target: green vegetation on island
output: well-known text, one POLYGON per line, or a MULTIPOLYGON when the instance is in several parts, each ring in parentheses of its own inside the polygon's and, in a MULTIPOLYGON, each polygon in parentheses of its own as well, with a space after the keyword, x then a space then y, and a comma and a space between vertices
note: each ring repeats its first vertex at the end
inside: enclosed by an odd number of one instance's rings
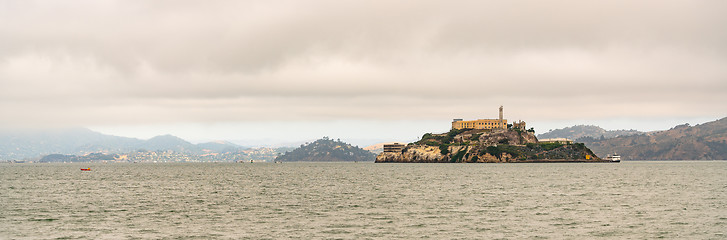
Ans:
POLYGON ((400 152, 385 152, 378 155, 375 162, 421 162, 444 163, 449 162, 453 163, 496 162, 604 162, 582 143, 562 142, 538 142, 532 130, 524 130, 512 129, 497 129, 493 130, 485 129, 453 129, 446 133, 439 134, 425 133, 420 140, 409 144, 402 148, 400 152))

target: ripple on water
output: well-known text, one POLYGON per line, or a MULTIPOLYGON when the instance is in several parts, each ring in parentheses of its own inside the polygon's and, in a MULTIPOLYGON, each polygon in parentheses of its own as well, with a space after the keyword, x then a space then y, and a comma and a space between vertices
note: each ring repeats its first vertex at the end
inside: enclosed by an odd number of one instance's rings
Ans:
POLYGON ((610 239, 635 238, 724 238, 727 221, 727 162, 625 162, 618 164, 352 164, 340 163, 260 164, 89 164, 96 171, 80 173, 78 164, 0 164, 0 238, 37 239, 96 238, 234 238, 268 239, 289 238, 461 238, 520 239, 601 238, 610 239))

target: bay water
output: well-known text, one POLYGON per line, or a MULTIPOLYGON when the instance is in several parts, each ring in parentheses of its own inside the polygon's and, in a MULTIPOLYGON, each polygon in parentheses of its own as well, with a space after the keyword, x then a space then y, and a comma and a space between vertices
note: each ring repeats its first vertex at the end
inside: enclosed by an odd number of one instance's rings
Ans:
POLYGON ((283 239, 292 238, 315 239, 651 239, 727 239, 727 161, 707 161, 649 162, 611 163, 483 164, 270 163, 250 163, 78 164, 0 164, 0 239, 283 239), (93 171, 79 171, 89 166, 93 171))

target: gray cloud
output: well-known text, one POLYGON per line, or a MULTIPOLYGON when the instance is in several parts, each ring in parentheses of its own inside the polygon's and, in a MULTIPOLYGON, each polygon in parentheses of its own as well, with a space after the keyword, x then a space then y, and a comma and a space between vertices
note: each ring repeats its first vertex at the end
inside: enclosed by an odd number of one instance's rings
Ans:
POLYGON ((344 1, 89 1, 60 2, 48 1, 4 1, 0 6, 0 114, 4 125, 47 124, 50 115, 56 124, 133 124, 184 121, 198 122, 243 121, 285 118, 295 120, 366 119, 447 119, 455 116, 477 117, 503 103, 522 119, 565 119, 579 117, 605 118, 615 114, 638 117, 722 116, 727 110, 727 32, 722 25, 727 21, 727 4, 722 1, 457 1, 410 1, 388 2, 344 1))

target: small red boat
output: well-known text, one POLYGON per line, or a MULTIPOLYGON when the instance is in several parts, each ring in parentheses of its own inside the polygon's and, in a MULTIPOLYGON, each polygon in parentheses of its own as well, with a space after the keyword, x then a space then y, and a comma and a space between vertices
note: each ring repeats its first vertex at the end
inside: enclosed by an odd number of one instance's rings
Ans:
POLYGON ((89 168, 82 168, 79 170, 84 171, 91 171, 91 169, 89 168))

